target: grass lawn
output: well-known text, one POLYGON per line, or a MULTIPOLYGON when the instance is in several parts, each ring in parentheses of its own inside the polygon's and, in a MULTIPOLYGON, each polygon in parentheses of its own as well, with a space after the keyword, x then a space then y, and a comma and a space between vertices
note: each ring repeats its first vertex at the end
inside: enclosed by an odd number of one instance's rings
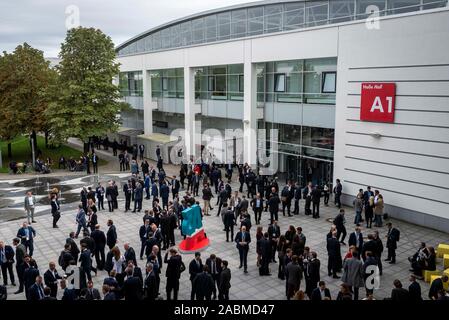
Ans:
MULTIPOLYGON (((49 149, 45 148, 45 137, 37 136, 38 147, 42 152, 42 156, 40 157, 44 162, 48 156, 53 160, 53 168, 57 168, 58 164, 58 159, 62 154, 67 160, 71 157, 77 159, 81 156, 82 152, 65 145, 61 145, 60 147, 54 148, 49 149)), ((17 138, 12 141, 12 159, 17 162, 23 162, 27 160, 31 161, 31 153, 29 139, 30 138, 23 136, 17 138)), ((7 156, 7 142, 3 141, 0 141, 1 153, 3 163, 3 167, 0 167, 0 173, 9 173, 9 160, 7 156)), ((107 163, 107 161, 103 159, 100 159, 99 166, 103 165, 107 163)))

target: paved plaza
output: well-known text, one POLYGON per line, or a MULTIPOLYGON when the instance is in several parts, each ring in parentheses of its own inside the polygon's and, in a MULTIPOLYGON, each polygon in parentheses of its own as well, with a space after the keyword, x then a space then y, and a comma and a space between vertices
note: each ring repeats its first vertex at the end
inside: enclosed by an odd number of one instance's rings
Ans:
MULTIPOLYGON (((204 227, 211 244, 202 254, 203 262, 212 253, 229 261, 232 277, 230 295, 231 299, 285 299, 285 282, 277 278, 278 263, 270 263, 271 276, 259 276, 256 264, 255 224, 251 229, 252 239, 248 259, 248 274, 244 274, 242 269, 238 269, 239 257, 234 242, 226 243, 221 219, 216 217, 217 205, 210 216, 204 217, 204 227)), ((397 252, 397 265, 384 264, 384 273, 380 281, 380 288, 375 291, 375 298, 381 299, 390 295, 393 279, 400 279, 404 285, 408 287, 409 265, 407 257, 414 253, 421 241, 434 246, 441 242, 448 242, 449 235, 400 221, 390 220, 402 232, 397 252)), ((62 216, 58 224, 60 229, 52 229, 50 207, 41 209, 37 221, 33 226, 37 232, 34 257, 41 273, 46 271, 49 261, 56 261, 70 231, 74 231, 76 227, 75 220, 77 201, 62 205, 62 216)), ((313 219, 309 216, 305 216, 302 209, 299 216, 283 217, 280 211, 279 225, 283 234, 290 225, 301 226, 307 238, 306 245, 318 253, 318 257, 321 261, 321 279, 325 280, 335 299, 340 281, 327 276, 326 235, 330 228, 332 219, 339 211, 330 203, 329 207, 321 205, 320 219, 313 219)), ((117 228, 118 236, 118 245, 122 250, 124 242, 129 242, 138 255, 140 248, 138 230, 142 223, 143 213, 124 213, 124 200, 122 192, 119 198, 119 209, 112 213, 99 210, 98 219, 102 229, 107 231, 106 220, 112 218, 117 228)), ((24 219, 0 222, 0 239, 10 243, 24 219)), ((94 183, 99 177, 78 175, 61 177, 63 185, 74 185, 94 183)), ((189 299, 191 287, 188 271, 182 273, 179 299, 189 299)), ((100 182, 111 178, 122 182, 129 176, 127 173, 99 175, 100 182)), ((348 234, 352 231, 354 215, 352 208, 345 208, 348 234)), ((13 294, 17 287, 8 286, 8 299, 15 300, 26 299, 24 294, 13 294)), ((101 271, 93 278, 96 287, 100 289, 106 272, 101 271)), ((165 300, 165 266, 161 278, 161 294, 165 300)), ((263 212, 262 223, 265 231, 269 223, 269 213, 263 212)), ((427 299, 429 285, 421 280, 423 298, 427 299)), ((183 260, 186 265, 193 259, 193 254, 183 254, 183 260)), ((385 246, 386 227, 379 229, 385 246)), ((168 167, 168 174, 176 174, 177 167, 168 167)), ((150 200, 144 200, 143 208, 150 208, 150 200)), ((78 187, 67 191, 76 195, 79 191, 78 187)), ((178 230, 176 233, 177 244, 182 240, 178 230)), ((239 189, 235 180, 232 184, 233 190, 239 189)), ((364 237, 373 230, 363 229, 364 237)), ((342 246, 342 255, 346 254, 347 246, 342 246)), ((139 266, 144 267, 144 261, 138 260, 139 266)), ((442 264, 439 260, 437 268, 442 269, 442 264)), ((301 285, 301 289, 305 288, 304 280, 301 285)), ((302 199, 299 206, 303 207, 304 203, 302 199)), ((216 197, 212 202, 215 206, 216 197)), ((387 257, 385 250, 383 258, 387 257)), ((181 196, 186 192, 182 191, 181 196)))

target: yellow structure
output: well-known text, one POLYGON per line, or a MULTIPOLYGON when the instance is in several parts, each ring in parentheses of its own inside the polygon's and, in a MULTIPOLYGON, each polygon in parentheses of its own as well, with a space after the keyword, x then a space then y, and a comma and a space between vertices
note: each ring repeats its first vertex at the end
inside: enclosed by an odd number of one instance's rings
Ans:
POLYGON ((437 257, 442 258, 443 258, 444 254, 449 254, 449 244, 439 244, 437 248, 437 257))
POLYGON ((440 272, 438 270, 432 271, 428 270, 424 270, 423 273, 423 275, 425 282, 430 283, 431 283, 431 276, 440 276, 440 272))
POLYGON ((445 269, 449 268, 449 254, 444 254, 443 257, 443 263, 444 269, 445 269))

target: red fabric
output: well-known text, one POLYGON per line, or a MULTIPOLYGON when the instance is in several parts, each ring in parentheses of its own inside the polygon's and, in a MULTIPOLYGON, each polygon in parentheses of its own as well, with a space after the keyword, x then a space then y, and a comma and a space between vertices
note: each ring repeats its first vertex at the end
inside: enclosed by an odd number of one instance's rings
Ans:
POLYGON ((204 228, 191 237, 187 236, 185 240, 182 241, 179 245, 179 247, 180 251, 185 252, 193 252, 206 248, 209 244, 210 243, 204 232, 204 228))

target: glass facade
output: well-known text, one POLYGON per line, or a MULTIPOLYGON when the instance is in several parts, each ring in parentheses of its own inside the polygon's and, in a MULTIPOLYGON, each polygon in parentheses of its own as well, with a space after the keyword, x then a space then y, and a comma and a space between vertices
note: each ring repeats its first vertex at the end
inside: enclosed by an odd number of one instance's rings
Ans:
POLYGON ((121 72, 119 75, 119 87, 120 91, 123 101, 128 102, 132 108, 137 109, 143 109, 143 80, 142 71, 132 71, 130 72, 121 72))
POLYGON ((176 69, 150 70, 152 99, 163 98, 184 98, 184 72, 183 68, 177 68, 176 69))
POLYGON ((143 97, 143 82, 142 71, 134 71, 132 72, 121 72, 119 76, 119 85, 121 94, 123 97, 134 96, 143 97))
POLYGON ((324 104, 335 104, 337 58, 321 58, 319 59, 297 60, 274 62, 260 63, 256 65, 257 75, 257 92, 258 102, 287 103, 306 103, 311 104, 315 103, 324 104))
POLYGON ((289 179, 293 179, 303 185, 310 181, 316 184, 321 185, 332 180, 332 171, 334 152, 334 129, 328 128, 322 128, 285 124, 267 122, 260 120, 258 124, 259 129, 266 129, 266 136, 258 136, 258 147, 265 146, 262 150, 269 153, 277 149, 277 153, 279 166, 279 174, 289 179), (278 129, 278 140, 274 141, 269 130, 278 129))
POLYGON ((121 112, 120 118, 121 120, 121 125, 126 128, 130 128, 144 130, 144 111, 139 109, 132 109, 125 111, 121 112))
POLYGON ((194 70, 195 74, 195 98, 198 100, 230 100, 243 101, 243 83, 244 79, 243 74, 243 64, 237 64, 233 65, 212 66, 197 68, 194 70))
POLYGON ((224 40, 239 38, 261 34, 285 31, 341 22, 364 19, 378 9, 380 16, 404 13, 447 6, 449 0, 326 0, 322 1, 314 0, 312 1, 294 1, 283 3, 270 4, 255 6, 249 4, 247 8, 239 8, 216 13, 193 19, 176 23, 153 31, 119 48, 117 52, 119 56, 187 46, 224 40))

